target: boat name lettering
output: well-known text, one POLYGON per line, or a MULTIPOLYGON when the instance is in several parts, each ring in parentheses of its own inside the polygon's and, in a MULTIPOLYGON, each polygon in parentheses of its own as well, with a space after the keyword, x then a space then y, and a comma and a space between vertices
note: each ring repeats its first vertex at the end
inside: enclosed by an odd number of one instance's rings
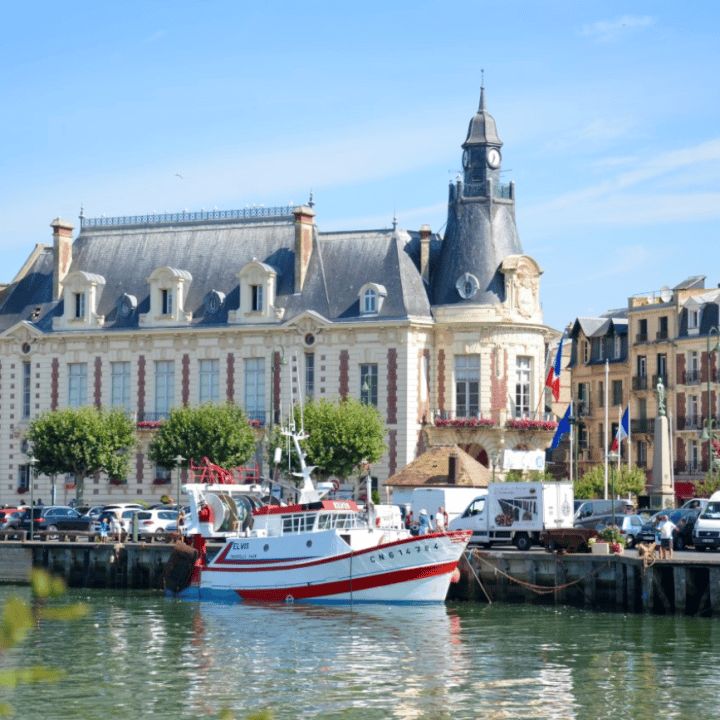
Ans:
POLYGON ((346 502, 333 501, 333 505, 335 509, 351 509, 349 504, 350 503, 346 502))
MULTIPOLYGON (((400 558, 404 555, 408 555, 412 554, 412 548, 408 547, 404 548, 400 547, 386 552, 381 552, 371 555, 369 559, 371 563, 374 563, 388 559, 392 560, 396 558, 400 558)), ((415 545, 415 551, 418 553, 422 552, 429 553, 431 549, 438 549, 439 547, 438 543, 433 543, 435 544, 415 545)))
POLYGON ((245 550, 249 549, 250 544, 247 542, 240 543, 234 542, 232 548, 234 550, 245 550))

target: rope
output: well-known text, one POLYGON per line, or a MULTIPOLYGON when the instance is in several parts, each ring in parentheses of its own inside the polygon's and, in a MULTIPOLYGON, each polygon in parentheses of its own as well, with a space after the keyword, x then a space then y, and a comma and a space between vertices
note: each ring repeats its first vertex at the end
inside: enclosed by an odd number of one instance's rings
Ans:
POLYGON ((570 587, 580 583, 599 573, 604 566, 610 567, 610 562, 608 561, 583 577, 573 581, 560 585, 556 585, 552 587, 541 586, 526 582, 512 576, 499 569, 495 564, 487 560, 476 550, 473 550, 473 557, 478 559, 494 569, 495 575, 501 575, 521 586, 539 595, 548 595, 570 587))
POLYGON ((484 586, 470 561, 472 556, 472 551, 465 559, 479 585, 483 591, 488 602, 488 604, 492 604, 492 601, 487 591, 484 586))

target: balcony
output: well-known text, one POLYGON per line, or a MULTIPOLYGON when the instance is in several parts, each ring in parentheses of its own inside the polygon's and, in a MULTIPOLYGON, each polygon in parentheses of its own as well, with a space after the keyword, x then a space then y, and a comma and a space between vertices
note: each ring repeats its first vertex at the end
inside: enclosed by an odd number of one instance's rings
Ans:
POLYGON ((656 334, 656 340, 659 341, 667 340, 668 338, 668 331, 666 330, 659 330, 656 334))
POLYGON ((654 426, 655 418, 640 418, 636 419, 631 419, 631 432, 634 434, 646 434, 654 432, 654 426))
POLYGON ((640 391, 648 389, 648 375, 637 375, 632 378, 634 391, 640 391))
POLYGON ((581 400, 577 402, 576 408, 577 416, 580 417, 587 417, 591 415, 592 409, 591 404, 589 400, 581 400))
POLYGON ((668 381, 670 377, 666 374, 657 374, 653 376, 652 384, 653 382, 653 387, 657 386, 658 382, 662 379, 663 386, 666 388, 670 387, 668 381))
POLYGON ((682 373, 682 384, 687 385, 699 385, 702 381, 701 371, 698 368, 693 370, 687 370, 682 373))
POLYGON ((674 464, 674 474, 693 475, 700 475, 704 473, 704 471, 702 463, 695 461, 676 461, 674 464))
POLYGON ((701 430, 703 421, 702 416, 695 414, 688 415, 677 416, 677 431, 688 430, 701 430))
POLYGON ((638 343, 647 342, 648 340, 648 336, 647 332, 641 332, 636 334, 636 342, 638 343))

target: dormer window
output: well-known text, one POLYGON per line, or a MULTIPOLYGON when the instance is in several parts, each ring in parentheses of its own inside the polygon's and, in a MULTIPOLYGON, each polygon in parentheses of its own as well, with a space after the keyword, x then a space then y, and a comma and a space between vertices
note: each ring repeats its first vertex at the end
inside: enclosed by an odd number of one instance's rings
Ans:
POLYGON ((104 323, 104 316, 98 315, 98 308, 105 283, 105 277, 83 271, 75 271, 64 277, 62 294, 64 306, 64 314, 53 319, 53 329, 77 329, 81 326, 85 328, 92 327, 101 327, 104 323))
POLYGON ((262 312, 263 308, 263 285, 250 285, 251 293, 251 308, 252 312, 262 312))
POLYGON ((387 295, 387 292, 384 286, 374 283, 367 283, 360 288, 359 297, 360 315, 374 315, 380 313, 384 300, 387 295))
POLYGON ((688 329, 695 329, 699 328, 700 322, 700 309, 688 309, 688 329))
POLYGON ((247 263, 237 275, 240 287, 240 301, 238 310, 228 311, 228 323, 253 323, 274 321, 280 319, 283 314, 283 310, 276 307, 276 297, 277 271, 272 266, 254 259, 247 263))
POLYGON ((174 324, 186 324, 191 320, 192 314, 185 312, 184 303, 193 276, 187 271, 165 266, 155 269, 147 280, 150 286, 150 311, 139 316, 139 325, 146 326, 174 324))
POLYGON ((74 293, 74 317, 77 319, 81 319, 85 318, 85 306, 86 308, 85 297, 86 297, 84 292, 74 293))
POLYGON ((161 288, 161 303, 162 307, 161 312, 162 315, 172 315, 173 307, 173 292, 171 288, 161 288))

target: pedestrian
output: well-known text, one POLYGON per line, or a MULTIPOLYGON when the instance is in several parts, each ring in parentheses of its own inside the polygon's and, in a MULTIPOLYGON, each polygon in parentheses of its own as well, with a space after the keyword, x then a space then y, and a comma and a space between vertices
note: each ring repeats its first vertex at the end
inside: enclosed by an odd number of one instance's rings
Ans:
POLYGON ((100 523, 100 527, 99 531, 100 535, 100 542, 105 543, 108 537, 108 533, 110 529, 110 524, 107 518, 103 518, 100 523))
POLYGON ((669 554, 669 559, 673 558, 673 549, 674 544, 673 539, 673 535, 678 529, 676 525, 670 521, 668 515, 663 515, 661 524, 660 525, 660 531, 663 554, 663 559, 667 559, 667 555, 669 554))
POLYGON ((655 540, 655 549, 660 559, 664 559, 665 555, 661 540, 660 525, 662 521, 663 516, 662 514, 657 516, 654 526, 655 540))
POLYGON ((118 512, 114 512, 111 516, 110 520, 113 536, 116 542, 122 542, 122 526, 120 518, 118 512))
POLYGON ((430 533, 430 520, 427 513, 426 509, 421 509, 419 514, 419 518, 418 520, 420 528, 418 533, 422 535, 430 533))
POLYGON ((447 514, 444 509, 443 506, 439 506, 436 517, 436 531, 442 533, 446 532, 448 524, 449 519, 447 514))

